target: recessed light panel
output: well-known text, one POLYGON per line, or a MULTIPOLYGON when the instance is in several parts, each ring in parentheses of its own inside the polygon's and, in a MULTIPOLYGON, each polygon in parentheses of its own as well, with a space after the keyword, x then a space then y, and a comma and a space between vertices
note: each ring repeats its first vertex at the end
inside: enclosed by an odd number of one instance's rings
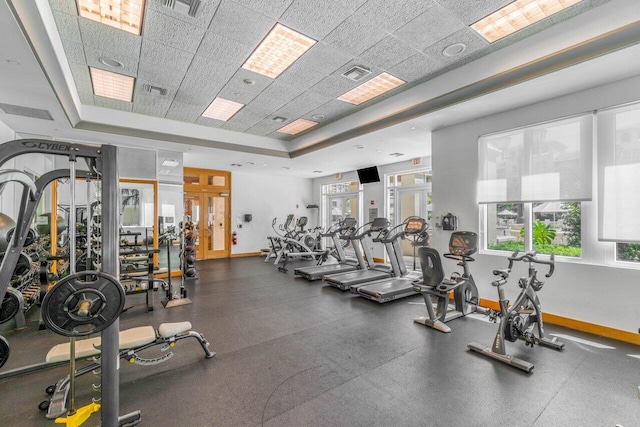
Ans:
POLYGON ((355 105, 358 105, 400 86, 406 82, 387 73, 384 72, 339 97, 338 99, 355 105))
POLYGON ((297 134, 310 128, 319 124, 316 122, 304 119, 297 119, 289 124, 277 130, 277 132, 293 135, 297 134))
POLYGON ((306 36, 278 23, 272 29, 250 56, 243 65, 242 68, 264 75, 271 78, 276 78, 317 42, 306 36))
POLYGON ((235 114, 245 105, 243 104, 221 98, 216 97, 202 115, 204 117, 225 121, 229 120, 235 114))
POLYGON ((491 43, 515 32, 562 10, 581 1, 582 0, 518 0, 509 4, 470 26, 490 43, 491 43))
POLYGON ((143 13, 145 4, 145 0, 76 0, 78 12, 80 16, 135 34, 140 36, 143 13))
POLYGON ((91 67, 89 67, 93 86, 94 94, 100 96, 119 100, 127 102, 132 102, 133 89, 135 78, 103 70, 91 67))

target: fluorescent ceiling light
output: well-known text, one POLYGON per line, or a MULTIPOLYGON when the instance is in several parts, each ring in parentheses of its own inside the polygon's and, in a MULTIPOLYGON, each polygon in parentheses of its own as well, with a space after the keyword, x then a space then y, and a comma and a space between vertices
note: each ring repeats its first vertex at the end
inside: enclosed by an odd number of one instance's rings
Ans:
POLYGON ((127 102, 132 102, 133 90, 135 78, 103 70, 91 67, 89 67, 93 86, 94 94, 100 96, 119 100, 127 102))
POLYGON ((277 23, 262 41, 242 66, 243 68, 275 79, 317 42, 308 37, 289 28, 277 23))
POLYGON ((216 97, 202 115, 204 117, 225 121, 229 120, 235 114, 245 105, 243 104, 221 98, 216 97))
POLYGON ((406 83, 406 82, 387 73, 384 72, 346 93, 337 98, 337 99, 356 105, 360 105, 360 104, 378 96, 406 83))
POLYGON ((170 167, 173 168, 179 165, 180 163, 179 161, 166 159, 162 162, 162 166, 166 167, 170 167))
POLYGON ((289 124, 277 130, 277 132, 293 135, 297 134, 319 124, 316 122, 304 119, 297 119, 289 124))
POLYGON ((135 34, 140 36, 145 0, 76 0, 78 12, 80 16, 135 34))
POLYGON ((511 3, 471 25, 471 27, 489 42, 491 43, 515 32, 581 1, 582 0, 518 0, 511 3))

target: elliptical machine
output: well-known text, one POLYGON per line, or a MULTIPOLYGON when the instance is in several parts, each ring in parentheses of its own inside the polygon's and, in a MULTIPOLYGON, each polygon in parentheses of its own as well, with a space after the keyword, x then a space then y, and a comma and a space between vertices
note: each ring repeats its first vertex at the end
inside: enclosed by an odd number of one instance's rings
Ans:
POLYGON ((439 252, 435 249, 427 247, 419 248, 419 254, 422 271, 422 279, 413 283, 414 291, 421 293, 425 301, 428 317, 415 317, 414 322, 430 327, 448 334, 452 330, 445 323, 474 312, 486 313, 485 309, 478 306, 479 302, 478 291, 472 275, 469 271, 468 263, 475 260, 470 256, 477 251, 477 233, 465 231, 458 231, 451 234, 449 245, 449 253, 443 254, 444 257, 458 261, 457 265, 463 268, 462 274, 454 272, 450 279, 446 279, 439 252), (454 294, 454 305, 450 308, 449 301, 449 295, 452 290, 454 294), (433 305, 432 296, 437 300, 435 310, 433 305))
POLYGON ((532 371, 535 366, 531 363, 506 354, 505 340, 512 342, 520 339, 532 347, 537 344, 557 350, 562 350, 565 346, 555 338, 551 339, 545 337, 544 332, 541 305, 536 292, 542 289, 544 282, 538 280, 535 264, 549 265, 549 272, 544 276, 548 278, 552 276, 555 266, 553 253, 548 261, 538 260, 536 251, 527 252, 520 256, 518 250, 508 258, 509 262, 508 268, 504 270, 494 270, 493 275, 501 277, 492 283, 498 290, 500 311, 490 310, 489 316, 494 323, 499 316, 500 324, 491 348, 474 343, 467 344, 469 349, 528 372, 532 371), (521 277, 518 282, 521 291, 513 304, 509 308, 509 301, 505 296, 503 287, 506 283, 515 261, 524 261, 529 263, 528 270, 528 277, 521 277))

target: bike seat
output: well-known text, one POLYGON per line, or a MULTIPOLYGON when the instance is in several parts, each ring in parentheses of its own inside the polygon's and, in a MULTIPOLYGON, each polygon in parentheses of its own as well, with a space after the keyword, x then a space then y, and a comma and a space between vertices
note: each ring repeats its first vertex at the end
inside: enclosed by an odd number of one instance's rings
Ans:
POLYGON ((499 276, 503 278, 503 279, 507 279, 509 276, 509 271, 505 269, 503 270, 495 269, 497 270, 493 270, 493 274, 496 276, 499 276))

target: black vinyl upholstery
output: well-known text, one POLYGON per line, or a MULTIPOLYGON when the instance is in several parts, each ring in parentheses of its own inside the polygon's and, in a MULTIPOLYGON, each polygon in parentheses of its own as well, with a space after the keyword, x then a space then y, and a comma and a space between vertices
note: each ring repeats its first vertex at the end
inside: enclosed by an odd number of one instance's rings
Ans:
POLYGON ((427 247, 421 247, 418 253, 423 275, 423 286, 435 287, 442 283, 445 277, 445 274, 443 269, 439 252, 435 249, 427 247))

